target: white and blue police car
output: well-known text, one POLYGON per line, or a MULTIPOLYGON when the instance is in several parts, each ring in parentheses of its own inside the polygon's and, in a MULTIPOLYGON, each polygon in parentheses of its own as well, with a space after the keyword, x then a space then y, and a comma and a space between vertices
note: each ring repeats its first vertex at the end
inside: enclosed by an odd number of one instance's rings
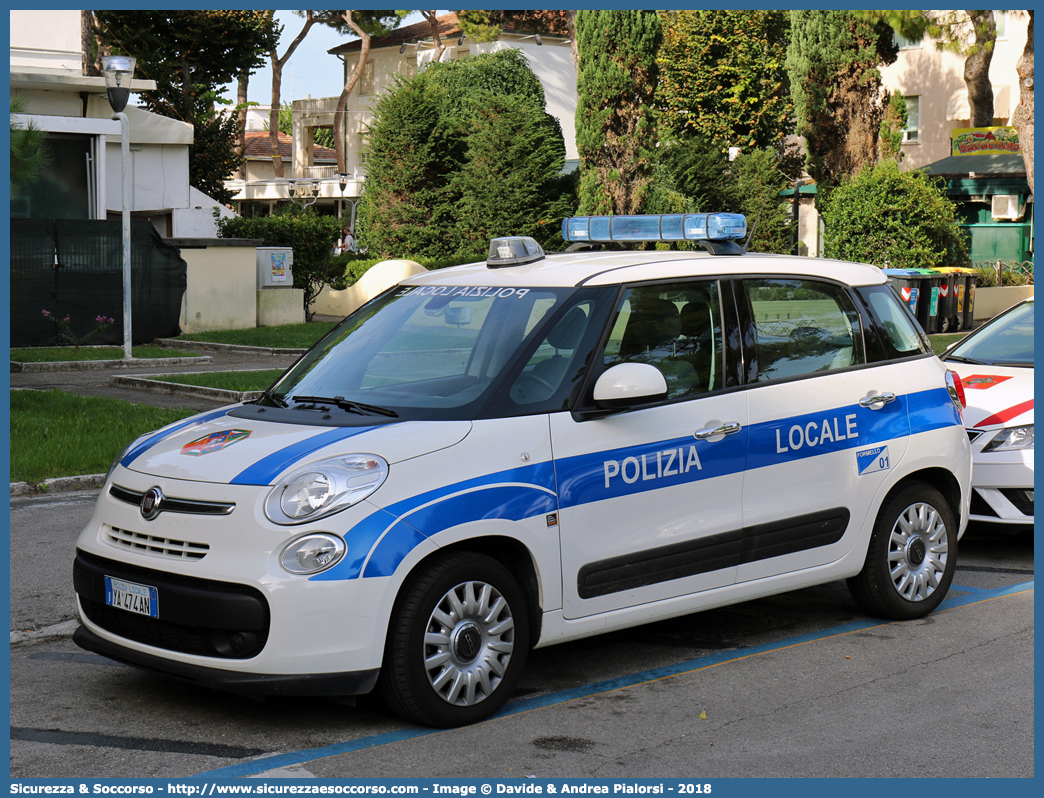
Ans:
POLYGON ((840 579, 867 613, 893 619, 921 618, 939 605, 949 588, 969 510, 971 457, 962 419, 962 392, 880 270, 865 264, 745 252, 746 220, 732 213, 634 217, 573 217, 562 224, 571 251, 546 254, 532 238, 510 237, 492 241, 487 261, 412 277, 362 307, 315 345, 259 399, 201 414, 142 437, 118 456, 76 549, 74 579, 82 621, 75 642, 108 657, 204 685, 246 694, 349 695, 378 689, 397 712, 425 724, 447 727, 481 720, 501 708, 518 683, 530 649, 840 579), (672 250, 623 249, 612 242, 686 242, 672 250))

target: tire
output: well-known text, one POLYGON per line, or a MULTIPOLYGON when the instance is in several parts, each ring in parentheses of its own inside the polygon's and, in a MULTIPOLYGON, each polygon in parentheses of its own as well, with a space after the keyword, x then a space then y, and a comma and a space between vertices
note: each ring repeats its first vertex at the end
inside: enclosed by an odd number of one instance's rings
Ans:
POLYGON ((859 605, 870 614, 893 620, 906 620, 924 617, 934 610, 945 598, 956 568, 958 527, 948 502, 938 490, 924 483, 914 482, 887 497, 876 519, 863 569, 858 575, 847 580, 848 588, 859 605))
POLYGON ((529 645, 529 624, 526 598, 512 574, 499 562, 475 552, 450 552, 425 565, 404 587, 393 612, 378 689, 395 712, 411 720, 434 727, 452 727, 478 722, 497 712, 511 696, 525 667, 529 645))

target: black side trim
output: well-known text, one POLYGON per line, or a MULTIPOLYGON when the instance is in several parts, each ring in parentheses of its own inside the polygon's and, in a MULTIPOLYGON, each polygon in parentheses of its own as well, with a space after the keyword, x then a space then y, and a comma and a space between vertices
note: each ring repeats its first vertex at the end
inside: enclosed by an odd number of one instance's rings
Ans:
POLYGON ((587 599, 793 553, 832 544, 842 538, 850 520, 848 508, 840 507, 703 538, 699 540, 666 546, 587 564, 579 570, 577 588, 580 598, 587 599))
POLYGON ((157 672, 202 686, 247 695, 325 696, 334 695, 353 695, 371 692, 377 680, 379 669, 337 673, 303 674, 264 674, 237 672, 198 666, 128 649, 100 637, 81 625, 74 634, 73 641, 82 648, 125 664, 157 672))
POLYGON ((744 555, 741 562, 747 563, 833 544, 842 538, 849 522, 850 514, 848 508, 841 507, 769 523, 744 528, 744 555))
POLYGON ((582 567, 578 575, 578 593, 581 598, 591 598, 730 567, 734 567, 739 564, 743 544, 742 531, 735 531, 703 538, 697 541, 674 544, 588 564, 582 567))

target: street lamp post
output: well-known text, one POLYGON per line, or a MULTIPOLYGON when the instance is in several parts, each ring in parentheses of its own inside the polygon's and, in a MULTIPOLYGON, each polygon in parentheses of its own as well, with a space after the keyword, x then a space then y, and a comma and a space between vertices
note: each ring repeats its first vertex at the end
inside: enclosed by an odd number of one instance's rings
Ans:
POLYGON ((127 56, 108 56, 101 59, 106 82, 108 100, 114 113, 112 118, 120 120, 121 128, 122 217, 123 291, 123 345, 125 358, 132 359, 131 298, 130 218, 131 177, 129 139, 129 122, 124 110, 129 99, 131 79, 137 59, 127 56))
POLYGON ((320 187, 320 182, 316 179, 295 179, 290 181, 289 190, 290 199, 304 208, 314 204, 318 199, 320 187))

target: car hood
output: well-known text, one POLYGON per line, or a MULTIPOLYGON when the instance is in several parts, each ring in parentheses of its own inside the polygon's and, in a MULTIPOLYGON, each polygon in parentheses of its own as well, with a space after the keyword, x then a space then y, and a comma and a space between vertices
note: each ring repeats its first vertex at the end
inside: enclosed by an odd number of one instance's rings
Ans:
POLYGON ((228 415, 228 407, 171 425, 140 441, 120 459, 120 464, 131 470, 159 477, 196 481, 249 485, 273 485, 283 474, 309 463, 346 453, 378 454, 392 464, 454 445, 466 437, 472 427, 470 421, 410 421, 370 426, 336 427, 278 423, 228 415))
POLYGON ((959 374, 963 382, 968 405, 964 412, 965 425, 969 428, 990 428, 1028 425, 1033 423, 1034 369, 1027 368, 965 364, 947 360, 946 365, 959 374))

